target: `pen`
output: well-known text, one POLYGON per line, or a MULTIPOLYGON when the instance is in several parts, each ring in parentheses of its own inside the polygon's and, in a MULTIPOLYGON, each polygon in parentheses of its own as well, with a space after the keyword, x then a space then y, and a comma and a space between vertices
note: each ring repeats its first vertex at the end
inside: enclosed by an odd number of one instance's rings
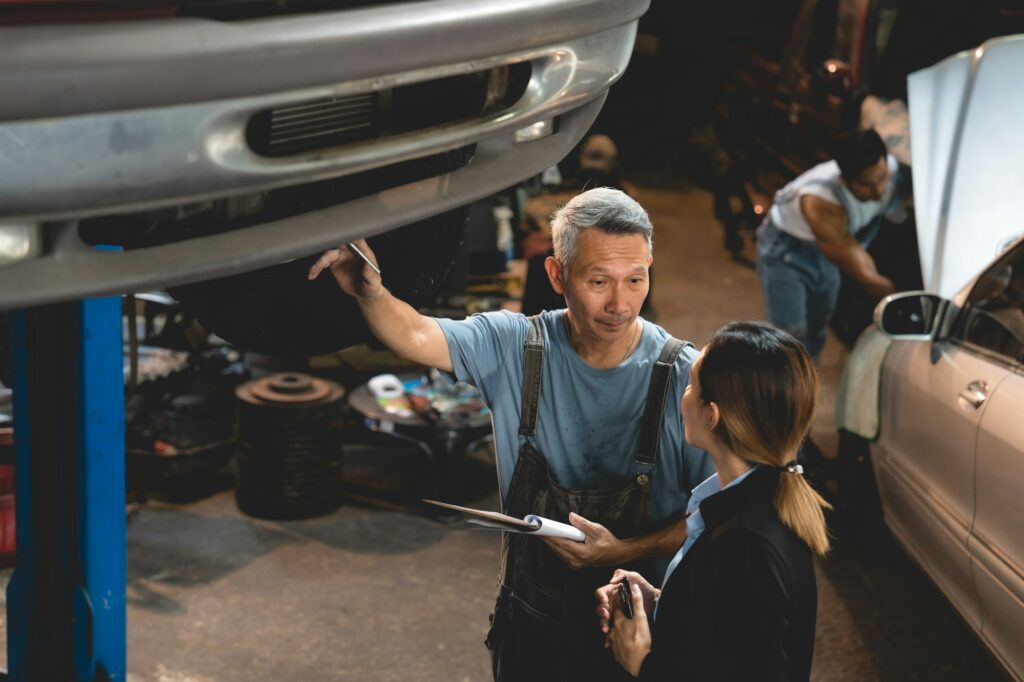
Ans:
POLYGON ((380 268, 372 261, 369 258, 366 254, 353 243, 347 243, 348 247, 356 254, 379 275, 381 274, 380 268))
POLYGON ((633 615, 631 597, 631 586, 628 578, 624 577, 622 582, 619 585, 619 594, 622 608, 626 617, 632 619, 633 615))

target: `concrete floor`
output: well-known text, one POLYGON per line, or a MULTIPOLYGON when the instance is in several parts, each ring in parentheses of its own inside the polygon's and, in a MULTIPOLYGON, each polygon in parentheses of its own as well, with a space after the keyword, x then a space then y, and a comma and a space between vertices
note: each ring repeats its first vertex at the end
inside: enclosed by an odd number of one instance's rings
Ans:
MULTIPOLYGON (((152 502, 131 511, 128 529, 128 682, 234 682, 357 680, 361 682, 472 681, 491 679, 483 642, 497 574, 498 535, 451 526, 429 519, 407 503, 418 496, 425 472, 423 460, 401 453, 362 449, 348 453, 346 479, 377 484, 385 491, 376 497, 352 498, 331 516, 296 522, 264 522, 239 514, 229 490, 184 506, 152 502)), ((1002 680, 994 664, 941 596, 905 558, 873 559, 838 535, 834 552, 818 565, 820 603, 817 645, 812 679, 838 682, 876 680, 1002 680)), ((699 344, 726 320, 762 317, 762 305, 754 271, 727 258, 706 192, 682 185, 638 191, 656 226, 654 303, 660 323, 676 335, 699 344)), ((846 354, 831 341, 821 362, 828 389, 813 433, 825 451, 833 448, 832 390, 846 354)), ((466 472, 473 505, 497 508, 495 474, 486 447, 470 455, 466 472)))

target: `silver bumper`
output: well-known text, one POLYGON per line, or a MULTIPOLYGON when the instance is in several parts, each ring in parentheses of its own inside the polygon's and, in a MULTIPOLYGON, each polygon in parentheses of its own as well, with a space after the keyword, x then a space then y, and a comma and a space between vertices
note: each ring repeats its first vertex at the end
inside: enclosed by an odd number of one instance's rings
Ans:
POLYGON ((0 307, 168 286, 235 273, 305 255, 346 240, 378 233, 465 203, 513 184, 561 160, 586 131, 599 110, 606 91, 627 67, 639 16, 647 9, 648 0, 500 1, 438 0, 379 8, 230 24, 198 20, 171 20, 146 23, 0 29, 0 91, 18 95, 0 98, 0 223, 43 223, 53 245, 42 257, 0 268, 0 307), (532 78, 524 96, 509 109, 477 119, 365 143, 283 158, 260 157, 248 148, 244 133, 247 120, 258 111, 326 97, 362 93, 525 61, 532 63, 532 78), (475 160, 458 171, 302 216, 222 234, 122 253, 92 251, 76 238, 76 219, 188 203, 350 174, 476 143, 475 160), (517 144, 516 131, 557 117, 559 131, 547 137, 517 144))

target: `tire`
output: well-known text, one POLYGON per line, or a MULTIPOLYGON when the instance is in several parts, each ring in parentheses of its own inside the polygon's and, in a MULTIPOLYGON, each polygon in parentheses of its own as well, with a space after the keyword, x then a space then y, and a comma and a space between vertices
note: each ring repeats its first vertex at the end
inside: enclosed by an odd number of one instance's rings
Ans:
MULTIPOLYGON (((354 299, 344 293, 329 273, 324 273, 315 281, 308 281, 305 274, 320 253, 294 261, 238 275, 172 288, 169 293, 206 328, 240 349, 273 356, 298 358, 331 352, 373 339, 354 299)), ((384 285, 397 297, 417 308, 430 303, 450 273, 465 234, 467 209, 459 208, 368 239, 382 269, 384 285)), ((353 192, 351 183, 346 190, 348 197, 370 193, 386 187, 451 170, 467 160, 465 154, 455 152, 359 177, 359 187, 353 192)))
MULTIPOLYGON (((373 339, 354 299, 343 292, 329 272, 309 282, 306 273, 319 254, 283 264, 239 275, 172 289, 170 293, 205 327, 240 349, 281 357, 304 357, 331 352, 373 339)), ((465 211, 460 209, 383 234, 368 240, 378 259, 385 286, 397 297, 417 308, 429 303, 450 272, 465 229, 465 211)))
POLYGON ((840 428, 839 432, 837 484, 839 493, 836 508, 836 522, 841 525, 845 536, 871 555, 895 563, 905 564, 907 559, 895 541, 885 523, 882 505, 871 461, 870 441, 840 428))

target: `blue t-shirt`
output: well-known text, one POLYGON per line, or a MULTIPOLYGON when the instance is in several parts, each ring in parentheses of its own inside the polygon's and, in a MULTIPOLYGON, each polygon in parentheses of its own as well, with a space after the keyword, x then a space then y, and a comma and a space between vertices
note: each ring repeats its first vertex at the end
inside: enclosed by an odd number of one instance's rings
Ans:
MULTIPOLYGON (((697 352, 689 346, 679 354, 665 402, 665 413, 655 469, 636 463, 637 442, 652 368, 670 335, 657 325, 645 321, 637 349, 620 365, 607 369, 593 369, 582 360, 569 343, 563 318, 565 310, 541 313, 545 342, 542 385, 534 445, 545 457, 553 477, 561 485, 570 489, 591 490, 614 487, 639 473, 651 473, 652 515, 655 523, 680 518, 693 488, 715 472, 707 453, 685 443, 679 405, 697 352)), ((503 501, 507 496, 522 441, 518 432, 522 405, 523 349, 529 326, 526 316, 507 312, 477 314, 460 321, 437 319, 447 340, 455 378, 478 387, 491 410, 499 479, 503 501)))

